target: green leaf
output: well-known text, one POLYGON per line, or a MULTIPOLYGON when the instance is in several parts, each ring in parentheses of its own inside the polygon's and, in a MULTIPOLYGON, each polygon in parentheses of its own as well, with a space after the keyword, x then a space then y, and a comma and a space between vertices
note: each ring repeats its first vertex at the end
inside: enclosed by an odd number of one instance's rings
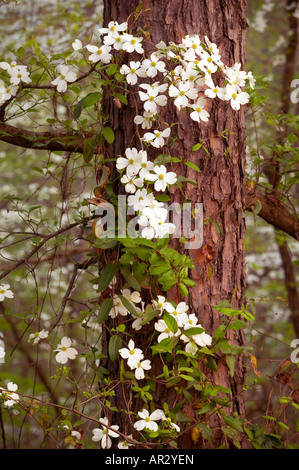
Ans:
POLYGON ((157 194, 155 197, 155 199, 161 202, 167 202, 171 200, 169 199, 171 199, 169 195, 165 194, 157 194))
POLYGON ((208 368, 214 371, 217 371, 218 367, 216 362, 215 361, 211 356, 207 356, 206 360, 205 362, 208 368))
POLYGON ((241 422, 238 418, 235 418, 231 416, 224 416, 223 419, 226 424, 234 429, 238 431, 243 432, 243 430, 241 422))
POLYGON ((105 321, 109 314, 113 306, 113 300, 112 298, 108 298, 104 300, 99 310, 98 315, 98 323, 101 324, 105 321))
POLYGON ((169 270, 170 266, 169 263, 162 261, 160 266, 151 266, 149 269, 150 274, 153 276, 160 274, 161 274, 166 271, 169 270))
POLYGON ((144 312, 143 319, 141 323, 141 325, 144 325, 148 323, 154 318, 160 315, 161 312, 160 309, 156 309, 156 311, 151 305, 147 305, 144 312))
POLYGON ((182 412, 177 412, 175 416, 177 421, 179 422, 183 422, 187 423, 192 422, 192 419, 188 416, 182 412))
POLYGON ((96 149, 100 142, 102 137, 100 133, 97 135, 92 137, 84 140, 83 149, 83 156, 85 163, 89 163, 91 161, 96 149))
POLYGON ((189 183, 197 187, 198 186, 198 182, 194 179, 192 178, 188 178, 181 175, 178 175, 177 178, 177 182, 180 183, 189 183))
POLYGON ((114 74, 115 74, 116 70, 117 72, 118 65, 116 64, 111 64, 107 70, 107 74, 110 76, 114 74))
POLYGON ((89 94, 83 99, 82 105, 84 109, 92 106, 96 104, 102 97, 102 93, 100 92, 94 92, 89 94))
POLYGON ((221 233, 221 229, 217 221, 212 221, 212 222, 214 225, 219 235, 221 235, 222 231, 221 233))
POLYGON ((292 134, 288 135, 287 139, 290 144, 294 144, 297 140, 297 136, 295 134, 292 134))
POLYGON ((175 345, 176 345, 177 341, 177 339, 173 337, 171 338, 167 338, 163 339, 160 343, 158 343, 155 345, 151 346, 153 353, 154 354, 161 352, 161 353, 172 352, 175 345))
POLYGON ((289 426, 284 423, 280 421, 277 421, 277 424, 284 429, 289 430, 289 426))
POLYGON ((117 335, 115 335, 110 338, 108 349, 110 359, 113 361, 117 359, 119 355, 119 349, 121 348, 122 344, 120 337, 117 335))
POLYGON ((212 443, 213 437, 213 433, 210 427, 210 426, 203 422, 199 424, 196 427, 200 432, 202 435, 203 439, 207 440, 211 445, 212 443))
POLYGON ((83 109, 91 106, 97 103, 102 97, 102 93, 98 92, 93 92, 95 93, 90 93, 83 98, 78 102, 74 108, 73 115, 73 116, 75 120, 79 119, 83 109))
POLYGON ((197 413, 200 415, 209 413, 211 411, 215 408, 216 402, 215 404, 214 400, 211 400, 211 401, 202 407, 200 409, 197 413))
POLYGON ((230 376, 233 377, 234 375, 235 362, 235 358, 234 355, 230 354, 226 354, 225 356, 226 362, 229 368, 230 376))
POLYGON ((196 151, 200 150, 201 146, 202 148, 202 143, 198 143, 196 144, 192 147, 192 151, 196 151))
POLYGON ((179 291, 182 296, 188 296, 189 294, 188 287, 187 289, 186 285, 181 282, 178 285, 178 287, 179 291))
POLYGON ((112 261, 107 264, 102 273, 99 280, 98 284, 98 288, 99 292, 101 292, 107 288, 115 275, 117 271, 118 267, 117 263, 113 261, 112 261))
POLYGON ((204 332, 205 330, 203 328, 199 327, 193 327, 185 329, 184 330, 184 334, 187 336, 191 336, 200 334, 204 332))
POLYGON ((195 380, 194 377, 189 376, 184 374, 180 374, 180 377, 187 381, 191 381, 190 382, 195 380))
POLYGON ((201 172, 200 168, 194 163, 189 161, 185 161, 184 163, 189 167, 198 172, 201 172))
POLYGON ((115 92, 113 96, 114 96, 114 98, 118 99, 120 102, 126 105, 128 105, 128 103, 127 98, 123 95, 119 93, 115 92))
POLYGON ((239 314, 249 321, 254 321, 255 318, 253 314, 247 310, 243 309, 245 310, 238 311, 239 314))
POLYGON ((102 128, 103 135, 106 141, 110 144, 112 144, 115 138, 115 136, 113 130, 109 127, 106 127, 102 128))
POLYGON ((176 320, 172 315, 164 313, 163 319, 166 325, 170 330, 172 332, 175 334, 178 330, 178 325, 176 320))
POLYGON ((93 243, 93 245, 97 248, 105 249, 109 249, 115 247, 118 243, 118 241, 116 239, 108 237, 98 237, 93 243))
POLYGON ((124 307, 135 317, 139 318, 139 314, 132 303, 126 298, 122 295, 117 296, 119 297, 124 307))
POLYGON ((121 267, 121 272, 124 278, 127 282, 129 286, 133 288, 134 290, 141 291, 141 288, 137 280, 136 279, 130 272, 127 268, 123 267, 121 267))

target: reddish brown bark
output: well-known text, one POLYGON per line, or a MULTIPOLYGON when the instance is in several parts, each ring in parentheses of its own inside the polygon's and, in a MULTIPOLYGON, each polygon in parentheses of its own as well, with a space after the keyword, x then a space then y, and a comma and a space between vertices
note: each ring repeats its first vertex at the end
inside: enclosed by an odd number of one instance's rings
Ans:
MULTIPOLYGON (((203 203, 204 219, 210 219, 218 223, 222 233, 217 232, 214 222, 204 224, 204 242, 214 254, 212 259, 207 259, 201 250, 191 250, 187 253, 194 261, 195 268, 190 272, 198 287, 191 288, 189 298, 183 298, 190 306, 190 313, 196 313, 200 322, 210 334, 220 325, 220 314, 211 307, 226 298, 236 307, 240 307, 244 302, 245 277, 244 244, 245 226, 243 210, 244 204, 245 173, 244 169, 245 153, 245 124, 243 111, 233 111, 228 103, 217 101, 209 105, 210 121, 199 125, 190 119, 188 113, 182 114, 172 106, 163 107, 161 122, 178 122, 177 132, 179 137, 172 152, 172 156, 183 156, 201 168, 201 174, 184 165, 176 169, 177 173, 197 180, 198 188, 191 184, 185 185, 185 198, 197 202, 203 203), (192 146, 201 140, 205 142, 209 155, 203 150, 196 152, 191 151, 192 146), (225 129, 229 132, 226 139, 221 134, 225 129)), ((185 34, 198 34, 203 40, 205 35, 218 45, 224 63, 230 66, 239 61, 244 69, 246 22, 243 0, 204 0, 198 1, 170 0, 143 0, 143 7, 150 10, 139 17, 138 24, 144 29, 151 28, 150 34, 153 44, 162 40, 167 43, 173 41, 179 43, 185 34)), ((105 112, 110 115, 109 126, 113 128, 116 138, 114 144, 107 151, 115 155, 123 154, 127 147, 139 146, 133 119, 136 112, 134 103, 129 100, 129 106, 120 110, 110 101, 104 102, 105 112)), ((244 416, 244 398, 243 394, 244 370, 241 356, 236 364, 234 377, 230 377, 225 361, 219 361, 217 372, 209 375, 213 384, 219 384, 232 390, 232 410, 244 416)), ((104 0, 104 25, 112 20, 125 21, 139 3, 139 0, 119 1, 104 0)), ((166 399, 171 409, 173 397, 169 390, 156 389, 155 402, 161 405, 166 399)), ((220 445, 223 441, 221 422, 216 419, 209 422, 215 431, 213 447, 220 445)), ((193 444, 190 432, 185 433, 179 447, 184 448, 198 447, 201 443, 193 444)), ((231 343, 243 344, 243 334, 235 331, 231 336, 231 343)), ((197 411, 189 404, 185 409, 185 413, 196 419, 197 411)), ((182 203, 183 199, 181 194, 174 189, 171 200, 182 203)), ((173 246, 182 252, 182 246, 173 242, 173 246)), ((118 404, 122 404, 123 398, 118 395, 118 404)), ((178 301, 175 291, 172 298, 178 301)), ((150 157, 157 156, 153 151, 150 157)), ((143 337, 138 336, 138 340, 142 341, 143 337)), ((126 423, 119 424, 126 427, 126 423)))

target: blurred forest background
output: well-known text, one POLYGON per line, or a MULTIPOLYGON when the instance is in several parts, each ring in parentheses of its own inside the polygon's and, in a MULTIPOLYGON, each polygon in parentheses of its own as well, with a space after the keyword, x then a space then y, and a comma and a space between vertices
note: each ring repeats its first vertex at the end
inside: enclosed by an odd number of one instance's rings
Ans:
MULTIPOLYGON (((299 321, 295 322, 295 316, 299 317, 299 242, 276 230, 259 217, 256 213, 246 212, 247 300, 256 309, 256 321, 246 332, 248 342, 252 347, 252 363, 248 362, 248 375, 246 383, 247 410, 248 420, 259 420, 262 415, 271 415, 271 410, 280 407, 281 420, 290 425, 280 430, 290 442, 295 442, 299 424, 294 408, 285 408, 281 397, 288 396, 288 385, 282 379, 283 361, 290 355, 290 342, 299 336, 299 321)), ((1 272, 6 272, 41 242, 40 233, 53 233, 89 215, 90 207, 87 202, 95 185, 93 169, 83 165, 80 157, 66 161, 60 152, 31 151, 0 143, 0 256, 1 272)), ((29 333, 47 328, 59 309, 73 271, 73 261, 83 260, 90 247, 84 231, 76 228, 70 232, 63 232, 49 242, 43 252, 35 255, 26 263, 13 270, 2 282, 9 282, 15 294, 14 304, 5 303, 0 316, 0 331, 5 339, 6 358, 0 361, 0 382, 10 380, 17 383, 23 393, 42 397, 51 390, 53 400, 67 405, 68 390, 64 382, 60 387, 60 376, 55 374, 55 362, 48 351, 43 355, 43 343, 37 351, 28 342, 29 333), (49 368, 54 375, 49 383, 49 368), (31 366, 36 362, 37 368, 31 366)), ((299 208, 298 140, 298 105, 284 96, 284 83, 287 62, 298 58, 297 35, 291 38, 289 10, 293 9, 292 18, 299 19, 299 8, 293 10, 297 2, 248 0, 247 70, 251 70, 257 81, 253 104, 247 111, 247 169, 248 185, 271 185, 263 168, 279 138, 280 122, 276 115, 283 112, 289 115, 291 152, 286 146, 281 153, 282 175, 277 187, 295 213, 299 208), (290 59, 290 43, 293 55, 290 59)), ((84 43, 90 42, 94 33, 101 23, 102 13, 100 0, 81 1, 23 0, 18 3, 0 2, 0 60, 15 59, 13 51, 18 51, 19 60, 28 59, 34 40, 44 53, 53 54, 69 50, 73 41, 78 38, 84 43)), ((95 266, 81 274, 65 311, 66 323, 70 331, 79 329, 83 339, 87 328, 94 329, 96 345, 98 324, 89 315, 91 305, 87 301, 94 291, 92 281, 96 274, 95 266)), ((23 415, 14 417, 10 439, 15 447, 43 446, 44 434, 23 415)), ((41 120, 51 123, 47 103, 41 93, 41 104, 38 109, 29 105, 15 111, 14 123, 25 122, 35 128, 41 120)), ((98 359, 87 349, 81 359, 82 369, 74 371, 78 388, 88 372, 87 364, 98 359)), ((67 123, 67 107, 57 106, 57 118, 67 123)), ((49 418, 45 410, 44 422, 47 427, 49 418)), ((65 423, 71 427, 80 426, 80 423, 65 423)))

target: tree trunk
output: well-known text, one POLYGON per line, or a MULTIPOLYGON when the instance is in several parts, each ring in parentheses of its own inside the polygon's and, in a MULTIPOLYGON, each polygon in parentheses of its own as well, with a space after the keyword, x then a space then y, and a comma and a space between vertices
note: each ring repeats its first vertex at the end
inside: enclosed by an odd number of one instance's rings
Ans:
MULTIPOLYGON (((172 104, 162 109, 161 122, 178 123, 177 132, 179 137, 172 151, 172 156, 184 156, 201 169, 201 174, 184 165, 175 170, 180 174, 197 180, 198 187, 188 183, 185 187, 185 195, 170 189, 172 201, 181 203, 188 199, 203 204, 204 228, 203 248, 185 251, 194 262, 195 268, 191 270, 191 274, 198 287, 191 288, 189 298, 179 298, 189 303, 189 313, 195 313, 208 333, 212 335, 220 324, 220 314, 211 307, 226 298, 237 309, 244 303, 245 277, 244 244, 245 224, 243 212, 245 181, 245 122, 243 110, 234 111, 227 102, 218 100, 209 104, 210 120, 199 125, 186 114, 177 111, 172 104), (191 151, 193 145, 203 140, 206 150, 191 151), (221 134, 227 129, 225 137, 221 134)), ((206 36, 219 47, 223 63, 230 66, 239 61, 244 70, 246 25, 244 0, 170 0, 143 0, 143 9, 151 9, 140 15, 137 23, 145 30, 150 29, 151 41, 155 44, 162 40, 167 44, 172 41, 179 43, 185 34, 198 34, 202 40, 206 36)), ((140 146, 133 119, 136 114, 135 106, 131 101, 123 110, 116 107, 112 100, 106 99, 104 103, 104 114, 109 115, 109 126, 115 131, 115 142, 106 149, 111 156, 123 155, 127 147, 140 146)), ((245 409, 243 389, 245 368, 241 356, 236 359, 235 371, 232 378, 225 361, 219 361, 217 372, 209 372, 211 382, 229 388, 232 392, 232 412, 236 411, 243 417, 245 409)), ((104 0, 104 26, 112 20, 124 22, 139 4, 139 0, 104 0)), ((216 417, 208 423, 214 429, 213 448, 219 447, 224 441, 220 419, 216 417)), ((157 406, 166 400, 172 408, 173 395, 168 391, 157 388, 154 398, 157 406)), ((179 448, 198 448, 201 444, 192 442, 190 430, 183 435, 179 448)), ((113 424, 118 423, 122 432, 133 432, 128 419, 125 423, 120 415, 113 417, 113 424)), ((187 403, 183 411, 194 419, 198 419, 197 410, 191 405, 197 398, 195 392, 191 404, 187 403)), ((242 332, 231 330, 231 344, 242 345, 244 340, 242 332)), ((130 397, 124 397, 120 388, 117 392, 117 404, 120 408, 130 397)), ((173 238, 172 246, 183 253, 184 247, 173 238)), ((150 159, 156 156, 155 149, 148 151, 150 159)), ((108 364, 109 371, 115 369, 117 364, 108 364)), ((173 300, 178 301, 177 292, 171 293, 173 300)), ((144 340, 139 333, 138 342, 144 340)))

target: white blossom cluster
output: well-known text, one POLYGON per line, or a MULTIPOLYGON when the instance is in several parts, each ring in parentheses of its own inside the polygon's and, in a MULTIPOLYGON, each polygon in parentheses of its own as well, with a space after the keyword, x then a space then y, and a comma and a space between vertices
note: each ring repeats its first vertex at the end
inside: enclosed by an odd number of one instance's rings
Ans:
MULTIPOLYGON (((179 337, 185 344, 185 351, 191 354, 195 354, 198 350, 198 346, 203 347, 211 345, 212 341, 212 337, 204 331, 195 314, 187 314, 189 307, 185 302, 181 302, 175 306, 164 297, 159 295, 156 300, 151 301, 153 308, 160 311, 159 317, 163 315, 164 310, 176 320, 178 327, 178 331, 174 334, 167 325, 163 319, 159 319, 154 325, 155 329, 159 334, 157 338, 158 343, 167 338, 175 336, 179 337), (203 330, 200 334, 188 335, 184 334, 188 329, 196 327, 203 330)), ((128 344, 128 348, 120 348, 119 353, 122 358, 127 360, 127 364, 131 370, 135 370, 135 376, 139 381, 145 377, 144 370, 151 370, 151 362, 148 360, 144 360, 144 355, 142 350, 135 347, 134 341, 130 340, 128 344)), ((134 305, 134 308, 139 315, 132 323, 133 330, 139 331, 142 327, 142 322, 144 318, 144 303, 141 298, 140 293, 136 291, 131 292, 130 289, 121 289, 121 295, 134 305), (141 309, 135 305, 141 303, 141 309)), ((113 306, 109 314, 112 318, 116 318, 118 315, 125 316, 129 315, 129 310, 124 306, 119 295, 115 294, 113 300, 113 306)))
POLYGON ((29 71, 27 70, 27 66, 23 65, 18 65, 15 60, 10 63, 2 61, 4 62, 0 62, 0 67, 2 70, 6 70, 9 76, 9 81, 10 81, 9 85, 2 85, 0 88, 0 92, 1 100, 5 101, 9 99, 17 94, 18 88, 21 83, 30 83, 31 79, 29 76, 29 71))
MULTIPOLYGON (((222 63, 218 47, 206 37, 203 44, 197 34, 184 37, 179 45, 172 43, 167 47, 164 42, 160 42, 150 57, 139 61, 129 61, 129 65, 123 64, 120 70, 129 85, 136 85, 140 79, 154 79, 153 83, 139 83, 139 97, 144 109, 143 114, 135 116, 134 121, 136 125, 141 125, 142 129, 151 129, 158 116, 160 108, 166 106, 170 98, 178 110, 189 109, 191 119, 197 122, 208 121, 209 113, 205 108, 208 98, 229 101, 233 110, 238 110, 249 101, 249 94, 242 90, 247 81, 253 89, 255 81, 251 72, 242 71, 239 62, 230 68, 222 63), (221 71, 225 85, 221 86, 214 81, 213 74, 221 71)), ((163 237, 174 233, 176 226, 167 221, 168 213, 149 188, 152 183, 156 192, 164 191, 178 180, 174 171, 167 171, 166 165, 156 165, 150 161, 146 150, 139 150, 134 147, 125 149, 125 156, 117 158, 116 167, 122 174, 121 181, 129 194, 128 203, 139 215, 138 222, 142 237, 150 239, 163 237)), ((127 23, 119 24, 112 20, 106 28, 98 29, 102 37, 102 46, 89 45, 85 47, 92 53, 88 58, 92 62, 110 63, 113 58, 112 50, 143 54, 142 39, 127 33, 127 23)), ((171 129, 168 127, 146 132, 140 140, 150 147, 162 148, 170 137, 171 129)), ((78 41, 72 44, 78 50, 82 49, 82 44, 78 41)))
POLYGON ((6 387, 7 388, 0 387, 0 398, 1 398, 5 399, 3 403, 6 408, 12 408, 14 405, 18 403, 20 398, 16 391, 19 387, 14 383, 9 381, 6 387))
POLYGON ((135 194, 128 197, 128 205, 133 207, 134 211, 139 214, 138 223, 141 229, 141 236, 148 239, 157 238, 161 238, 174 232, 175 228, 174 224, 167 222, 168 214, 167 209, 163 207, 163 203, 158 201, 154 196, 153 192, 144 187, 145 184, 154 184, 154 188, 157 192, 166 190, 167 186, 175 183, 177 179, 176 173, 168 171, 164 165, 155 165, 148 159, 146 150, 142 150, 138 152, 136 148, 128 148, 125 152, 125 157, 120 157, 117 159, 116 166, 119 171, 126 170, 125 174, 122 176, 121 181, 125 186, 126 192, 135 194))

